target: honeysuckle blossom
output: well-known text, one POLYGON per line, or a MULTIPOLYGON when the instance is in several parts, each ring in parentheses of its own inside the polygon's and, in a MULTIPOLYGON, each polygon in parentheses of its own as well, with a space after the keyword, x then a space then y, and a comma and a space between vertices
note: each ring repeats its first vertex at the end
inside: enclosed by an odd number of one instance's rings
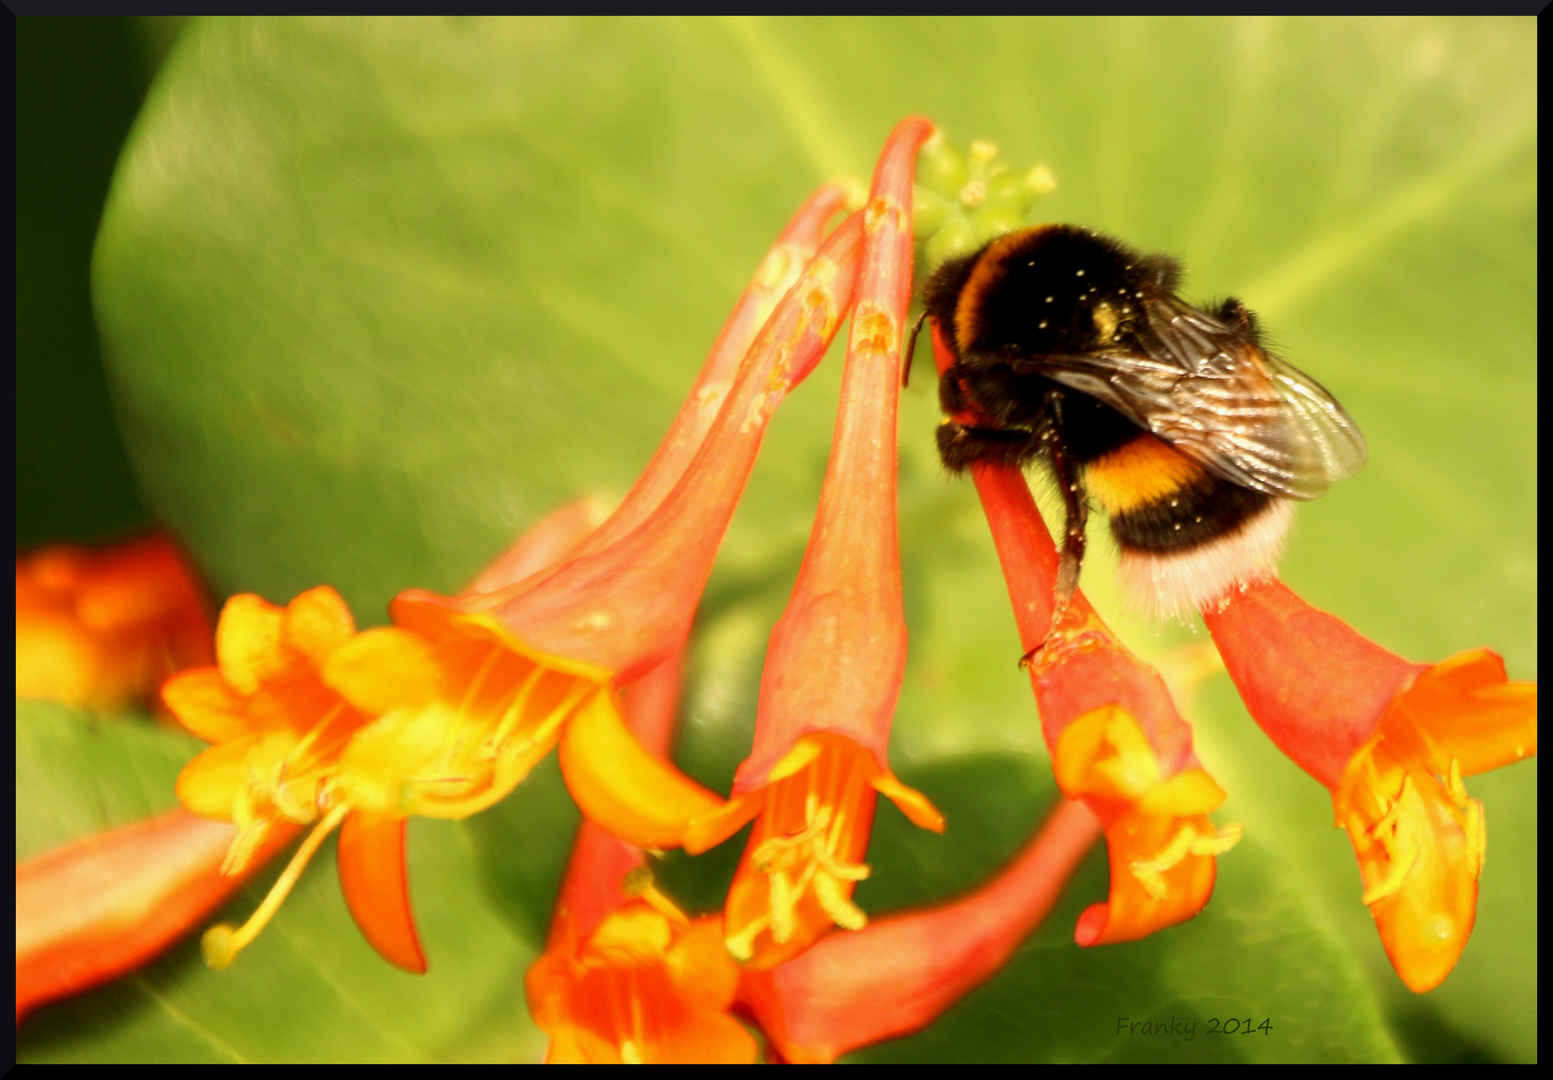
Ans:
MULTIPOLYGON (((1197 915, 1212 894, 1216 857, 1239 840, 1239 826, 1217 829, 1207 817, 1227 797, 1196 759, 1189 724, 1181 717, 1161 676, 1127 651, 1079 591, 1053 629, 1052 608, 1059 556, 1019 468, 975 461, 970 470, 986 514, 1013 605, 1023 647, 1032 655, 1029 672, 1058 783, 1067 797, 1084 800, 1105 829, 1111 872, 1109 901, 1088 907, 1075 927, 1075 941, 1086 946, 1134 940, 1197 915)), ((954 361, 937 325, 931 327, 935 357, 940 374, 954 361)))
POLYGON ((260 908, 239 930, 221 923, 206 933, 203 944, 208 963, 225 968, 272 917, 327 834, 343 824, 337 863, 349 908, 366 937, 385 958, 409 971, 425 971, 425 964, 410 916, 404 869, 404 816, 342 788, 341 759, 353 737, 383 712, 383 701, 435 703, 445 681, 425 643, 398 629, 380 629, 358 634, 346 603, 330 588, 320 587, 301 594, 283 609, 248 593, 232 597, 224 607, 217 630, 217 667, 186 671, 169 680, 162 691, 167 706, 189 730, 215 745, 186 765, 177 782, 177 796, 189 811, 238 826, 220 870, 231 877, 251 869, 279 831, 314 826, 260 908))
POLYGON ((96 550, 64 545, 51 546, 16 558, 16 696, 46 698, 93 710, 112 711, 151 699, 164 679, 178 670, 211 662, 212 638, 207 599, 190 565, 168 537, 155 534, 96 550))
POLYGON ((694 853, 721 841, 753 817, 756 823, 724 908, 725 933, 732 955, 756 968, 769 967, 803 950, 834 924, 857 930, 867 919, 849 898, 856 883, 869 873, 864 861, 877 792, 889 796, 919 825, 941 831, 943 818, 924 797, 900 783, 887 766, 886 746, 905 663, 906 630, 902 614, 896 524, 895 437, 902 331, 910 291, 910 172, 917 147, 933 132, 927 120, 911 119, 895 128, 879 161, 865 214, 865 247, 832 452, 809 546, 787 610, 772 632, 761 687, 753 752, 738 770, 728 805, 691 823, 685 848, 694 853))
POLYGON ((1024 847, 1000 872, 962 897, 924 908, 881 915, 857 933, 828 935, 804 953, 768 971, 744 971, 739 996, 764 1029, 773 1049, 791 1063, 830 1063, 842 1054, 924 1028, 964 995, 991 977, 1050 912, 1069 878, 1101 833, 1094 817, 1083 803, 1063 800, 1024 847))
POLYGON ((274 829, 243 871, 227 876, 220 869, 235 836, 235 827, 178 810, 153 819, 84 838, 16 866, 16 1016, 18 1024, 27 1012, 44 1003, 83 992, 133 970, 175 944, 232 895, 264 861, 295 837, 295 826, 274 829))
MULTIPOLYGON (((691 920, 653 886, 644 854, 585 819, 580 826, 557 901, 546 951, 527 974, 528 1001, 536 1023, 552 1037, 547 1063, 751 1063, 757 1058, 757 1041, 729 1014, 738 986, 739 971, 723 945, 720 915, 691 920)), ((671 739, 683 650, 623 691, 626 722, 643 751, 664 760, 671 739)))
POLYGON ((1337 827, 1347 830, 1360 864, 1364 894, 1393 967, 1412 991, 1424 992, 1439 984, 1454 967, 1471 934, 1486 846, 1483 806, 1467 795, 1462 779, 1536 754, 1536 683, 1509 681, 1501 658, 1486 649, 1468 650, 1433 666, 1408 662, 1360 635, 1343 621, 1311 607, 1278 580, 1269 578, 1232 593, 1201 612, 1231 676, 1255 721, 1285 754, 1332 793, 1337 827))
MULTIPOLYGON (((600 549, 574 538, 550 547, 571 552, 558 569, 544 574, 516 549, 480 577, 492 590, 448 599, 419 591, 400 595, 390 609, 398 626, 357 635, 348 610, 331 589, 312 590, 281 611, 250 595, 229 600, 218 633, 219 668, 185 674, 169 683, 165 700, 187 727, 218 744, 184 770, 179 796, 196 813, 232 819, 240 828, 224 869, 237 873, 256 844, 280 821, 315 825, 268 899, 241 930, 217 926, 205 935, 207 959, 222 967, 267 923, 328 831, 340 826, 339 870, 347 902, 365 936, 386 959, 410 971, 426 969, 409 907, 403 851, 407 815, 462 818, 503 798, 555 744, 567 722, 582 718, 588 731, 618 723, 612 683, 627 682, 661 661, 686 636, 695 604, 772 410, 821 357, 850 298, 862 224, 854 218, 833 234, 766 321, 763 335, 743 351, 732 387, 708 429, 703 413, 726 377, 728 354, 747 342, 751 324, 844 197, 829 185, 804 207, 777 247, 781 257, 758 274, 712 355, 675 428, 634 491, 594 535, 620 532, 619 521, 640 522, 600 549), (693 457, 684 445, 698 438, 704 443, 693 457)), ((656 766, 684 803, 705 812, 719 800, 665 765, 656 766)))
MULTIPOLYGON (((115 978, 154 958, 195 928, 296 836, 301 826, 287 819, 265 825, 262 841, 245 855, 235 873, 222 873, 238 834, 235 825, 179 811, 82 839, 17 866, 17 1018, 39 1004, 78 993, 115 978)), ((504 584, 542 570, 576 548, 601 519, 597 507, 586 501, 563 507, 534 526, 482 573, 479 580, 504 584)), ((357 875, 350 883, 358 897, 368 892, 373 875, 387 872, 387 906, 397 920, 409 922, 408 906, 397 902, 392 885, 404 895, 403 869, 392 862, 375 868, 349 860, 353 848, 348 842, 346 868, 357 875)), ((175 698, 199 684, 198 680, 174 689, 175 698)), ((648 677, 638 685, 644 692, 660 681, 648 677)))

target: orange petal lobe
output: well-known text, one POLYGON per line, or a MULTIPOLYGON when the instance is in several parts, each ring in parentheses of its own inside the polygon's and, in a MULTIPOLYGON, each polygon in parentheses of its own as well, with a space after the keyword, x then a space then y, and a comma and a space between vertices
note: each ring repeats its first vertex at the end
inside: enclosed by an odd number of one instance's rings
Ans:
POLYGON ((1425 733, 1443 759, 1455 759, 1462 776, 1471 776, 1518 761, 1537 753, 1537 683, 1508 681, 1502 658, 1487 649, 1475 649, 1455 655, 1427 669, 1393 704, 1393 709, 1405 714, 1419 730, 1425 733))
POLYGON ((1083 947, 1135 940, 1195 916, 1211 897, 1215 876, 1215 857, 1239 840, 1237 825, 1218 832, 1206 815, 1225 801, 1225 793, 1202 768, 1189 768, 1167 779, 1137 722, 1126 709, 1108 705, 1080 717, 1064 731, 1054 756, 1054 771, 1065 796, 1086 801, 1105 830, 1111 872, 1109 901, 1086 908, 1075 927, 1075 941, 1083 947))
POLYGON ((354 812, 347 816, 342 824, 337 859, 340 879, 347 905, 361 932, 384 959, 405 971, 423 975, 427 969, 410 906, 404 845, 407 819, 354 812))

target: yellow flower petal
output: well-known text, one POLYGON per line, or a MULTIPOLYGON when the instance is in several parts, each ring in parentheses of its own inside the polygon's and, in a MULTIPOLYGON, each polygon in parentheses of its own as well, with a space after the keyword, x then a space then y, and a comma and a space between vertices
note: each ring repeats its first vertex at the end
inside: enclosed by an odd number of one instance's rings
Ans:
POLYGON ((562 738, 558 756, 569 791, 588 818, 623 840, 641 847, 663 848, 680 846, 691 822, 720 808, 724 801, 668 764, 647 753, 625 727, 612 694, 600 692, 578 711, 562 738))
POLYGON ((247 695, 255 693, 265 679, 279 673, 288 665, 281 643, 282 611, 254 594, 238 594, 228 600, 221 613, 216 634, 216 653, 221 674, 237 693, 247 695))
POLYGON ((435 699, 438 686, 439 670, 433 650, 423 638, 396 628, 380 628, 366 631, 336 648, 322 666, 322 680, 365 712, 381 715, 394 710, 419 708, 435 699))
POLYGON ((327 586, 320 586, 300 594, 289 603, 284 610, 282 636, 287 645, 304 654, 316 664, 320 665, 355 634, 355 623, 348 607, 335 590, 327 586))
POLYGON ((164 684, 162 691, 164 701, 183 726, 207 742, 224 744, 250 731, 251 724, 245 713, 244 702, 234 694, 216 668, 203 668, 180 673, 164 684))
POLYGON ((246 777, 245 760, 261 741, 261 736, 245 736, 203 751, 184 767, 176 781, 175 790, 179 800, 190 812, 218 820, 231 820, 238 791, 244 785, 246 777))

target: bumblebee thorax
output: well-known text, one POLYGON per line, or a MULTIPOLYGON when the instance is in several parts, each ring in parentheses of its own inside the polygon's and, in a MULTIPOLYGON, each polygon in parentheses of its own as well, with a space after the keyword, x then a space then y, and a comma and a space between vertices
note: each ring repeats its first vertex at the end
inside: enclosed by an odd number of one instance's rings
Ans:
POLYGON ((956 284, 952 323, 958 353, 968 364, 982 358, 1092 351, 1114 345, 1129 335, 1148 281, 1136 254, 1116 243, 1072 226, 1041 226, 997 239, 938 281, 941 307, 948 307, 942 295, 956 284))

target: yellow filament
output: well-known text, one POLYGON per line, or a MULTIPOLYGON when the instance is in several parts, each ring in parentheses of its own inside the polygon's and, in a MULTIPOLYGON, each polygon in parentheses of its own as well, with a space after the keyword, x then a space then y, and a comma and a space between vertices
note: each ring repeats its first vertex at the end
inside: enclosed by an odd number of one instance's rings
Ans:
POLYGON ((1406 775, 1396 798, 1390 801, 1383 815, 1368 832, 1381 847, 1388 864, 1380 879, 1367 885, 1361 900, 1367 905, 1372 905, 1397 893, 1413 869, 1419 856, 1418 845, 1410 830, 1404 830, 1402 806, 1413 786, 1412 777, 1406 775))
POLYGON ((754 919, 736 934, 725 938, 725 946, 730 954, 740 961, 747 961, 752 958, 754 950, 754 940, 762 932, 771 926, 770 914, 763 914, 754 919))
POLYGON ((627 872, 622 879, 621 890, 625 896, 641 899, 681 929, 688 927, 690 920, 673 902, 660 891, 656 887, 651 869, 645 865, 639 865, 627 872))
POLYGON ((515 693, 512 702, 503 715, 495 731, 486 743, 486 752, 493 757, 499 754, 504 743, 521 720, 525 706, 534 689, 544 674, 546 669, 536 664, 533 670, 525 679, 515 693))
POLYGON ((221 970, 229 966, 239 951, 252 941, 276 913, 300 877, 307 864, 330 831, 339 825, 350 809, 349 804, 341 804, 333 809, 314 829, 304 841, 261 905, 240 929, 235 930, 228 924, 218 924, 206 932, 201 941, 202 953, 208 965, 214 969, 221 970))
POLYGON ((867 924, 867 916, 846 894, 842 888, 837 877, 827 874, 817 874, 812 882, 816 896, 822 908, 832 921, 845 929, 856 930, 862 929, 867 924))
POLYGON ((286 763, 293 760, 300 761, 302 755, 312 747, 327 726, 343 708, 344 702, 338 702, 330 709, 317 724, 312 727, 292 749, 285 759, 281 763, 282 777, 283 779, 286 763))

